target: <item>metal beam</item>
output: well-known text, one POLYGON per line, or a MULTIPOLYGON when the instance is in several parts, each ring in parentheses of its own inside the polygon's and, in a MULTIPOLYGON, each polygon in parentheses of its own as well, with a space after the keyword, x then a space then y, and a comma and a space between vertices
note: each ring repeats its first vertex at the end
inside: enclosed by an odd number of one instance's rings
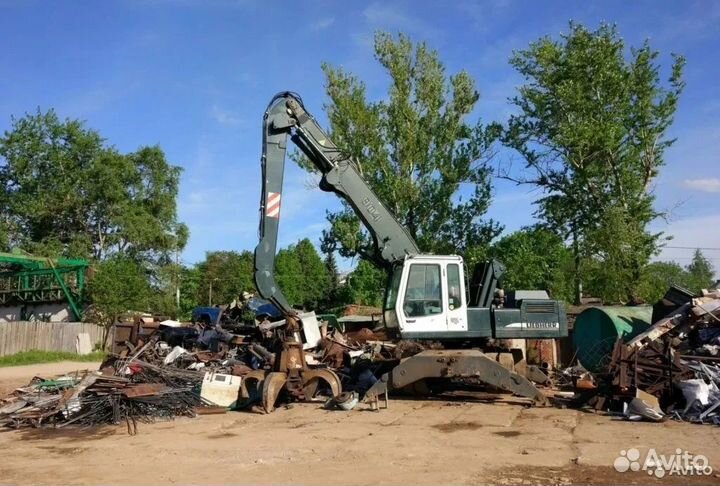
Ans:
POLYGON ((0 253, 0 266, 4 264, 22 268, 16 271, 0 271, 0 305, 8 305, 14 302, 24 304, 67 301, 74 318, 78 320, 82 320, 82 309, 85 293, 85 273, 89 267, 89 262, 82 259, 46 258, 23 254, 16 251, 12 253, 0 253))

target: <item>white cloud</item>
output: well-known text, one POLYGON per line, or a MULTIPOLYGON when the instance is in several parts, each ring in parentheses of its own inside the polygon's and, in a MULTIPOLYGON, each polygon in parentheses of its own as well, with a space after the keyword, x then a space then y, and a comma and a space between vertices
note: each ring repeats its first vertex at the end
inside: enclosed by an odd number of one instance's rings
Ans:
POLYGON ((98 113, 102 113, 108 109, 108 107, 127 97, 139 87, 139 83, 135 81, 124 82, 124 81, 114 81, 106 83, 100 83, 99 87, 92 89, 85 89, 82 87, 78 90, 65 96, 56 107, 58 113, 62 116, 66 116, 83 119, 98 113))
POLYGON ((514 191, 504 191, 493 197, 492 204, 508 204, 520 202, 534 201, 542 197, 542 193, 539 191, 524 191, 516 190, 514 191))
POLYGON ((369 23, 376 24, 393 24, 397 26, 408 26, 413 23, 413 19, 408 15, 397 9, 396 7, 379 2, 371 3, 363 12, 363 15, 369 23))
POLYGON ((239 125, 243 123, 243 119, 231 112, 220 107, 220 106, 216 104, 212 106, 210 114, 215 121, 223 125, 235 126, 239 125))
POLYGON ((189 202, 195 204, 201 204, 205 203, 206 199, 206 192, 196 191, 195 192, 191 192, 188 197, 189 202))
POLYGON ((313 31, 317 31, 325 29, 331 26, 335 21, 335 17, 325 17, 327 18, 322 18, 310 24, 310 29, 313 31))
POLYGON ((720 178, 703 178, 701 179, 687 179, 683 181, 683 186, 691 189, 696 190, 703 192, 709 192, 711 193, 720 192, 720 178))
POLYGON ((368 24, 377 28, 397 30, 408 33, 421 34, 425 39, 439 35, 439 30, 429 23, 398 8, 397 5, 391 5, 381 2, 374 2, 367 6, 362 13, 368 24))

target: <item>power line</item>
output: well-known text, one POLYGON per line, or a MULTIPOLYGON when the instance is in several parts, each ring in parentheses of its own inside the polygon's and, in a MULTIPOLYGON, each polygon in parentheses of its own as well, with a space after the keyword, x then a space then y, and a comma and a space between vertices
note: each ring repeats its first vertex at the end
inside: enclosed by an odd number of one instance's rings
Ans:
POLYGON ((697 247, 675 246, 662 246, 661 249, 675 249, 696 250, 718 251, 720 251, 720 248, 716 247, 697 247))
MULTIPOLYGON (((691 261, 695 258, 689 257, 665 257, 670 260, 676 260, 691 261)), ((706 260, 713 262, 720 262, 720 258, 706 258, 706 260)))

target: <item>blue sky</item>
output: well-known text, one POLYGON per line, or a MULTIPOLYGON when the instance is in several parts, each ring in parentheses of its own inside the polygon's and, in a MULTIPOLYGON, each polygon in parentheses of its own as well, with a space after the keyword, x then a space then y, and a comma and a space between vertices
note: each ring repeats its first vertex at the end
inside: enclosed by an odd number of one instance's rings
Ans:
MULTIPOLYGON (((482 96, 476 113, 485 121, 506 119, 511 110, 506 101, 520 81, 507 62, 512 50, 522 48, 543 35, 558 36, 572 19, 596 28, 600 21, 615 22, 629 45, 639 45, 646 37, 662 55, 660 61, 667 69, 672 51, 687 56, 686 87, 671 134, 679 139, 667 155, 667 164, 655 186, 658 209, 670 211, 670 220, 654 223, 654 228, 674 235, 673 246, 720 248, 720 3, 652 1, 638 2, 523 2, 510 0, 437 2, 421 1, 339 1, 275 2, 248 0, 152 0, 55 2, 0 0, 0 37, 3 48, 0 65, 0 131, 9 128, 11 115, 54 107, 62 117, 82 118, 122 151, 131 151, 142 145, 160 144, 171 163, 184 167, 178 211, 193 233, 182 258, 187 264, 201 260, 207 250, 252 249, 256 245, 260 179, 259 166, 261 116, 268 101, 278 91, 290 89, 301 93, 308 108, 323 122, 324 81, 319 64, 324 61, 347 68, 366 81, 371 98, 382 98, 388 81, 372 56, 373 31, 404 32, 437 48, 451 73, 464 68, 474 77, 482 96)), ((339 206, 335 198, 314 188, 313 179, 289 162, 283 201, 280 243, 284 246, 306 236, 316 242, 325 223, 325 211, 339 206)), ((532 222, 534 192, 495 180, 495 200, 488 215, 504 223, 508 232, 532 222)), ((687 265, 692 251, 667 248, 661 256, 687 265)), ((717 269, 720 265, 720 251, 707 251, 717 269)), ((512 154, 502 152, 500 162, 510 162, 512 154)))

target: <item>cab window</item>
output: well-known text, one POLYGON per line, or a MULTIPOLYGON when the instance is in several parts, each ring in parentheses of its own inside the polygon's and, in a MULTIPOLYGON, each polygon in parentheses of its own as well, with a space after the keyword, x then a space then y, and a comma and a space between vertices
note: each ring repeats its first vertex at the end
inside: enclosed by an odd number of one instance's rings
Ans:
POLYGON ((403 305, 404 312, 407 317, 419 317, 442 313, 441 289, 440 285, 441 277, 440 265, 435 264, 412 264, 410 267, 407 285, 403 305))
POLYGON ((461 294, 459 264, 447 264, 447 271, 448 297, 449 309, 452 310, 461 307, 462 303, 461 298, 461 294))
POLYGON ((402 276, 402 267, 396 267, 393 271, 387 291, 385 305, 384 310, 391 310, 395 308, 397 298, 399 290, 401 280, 402 276))

